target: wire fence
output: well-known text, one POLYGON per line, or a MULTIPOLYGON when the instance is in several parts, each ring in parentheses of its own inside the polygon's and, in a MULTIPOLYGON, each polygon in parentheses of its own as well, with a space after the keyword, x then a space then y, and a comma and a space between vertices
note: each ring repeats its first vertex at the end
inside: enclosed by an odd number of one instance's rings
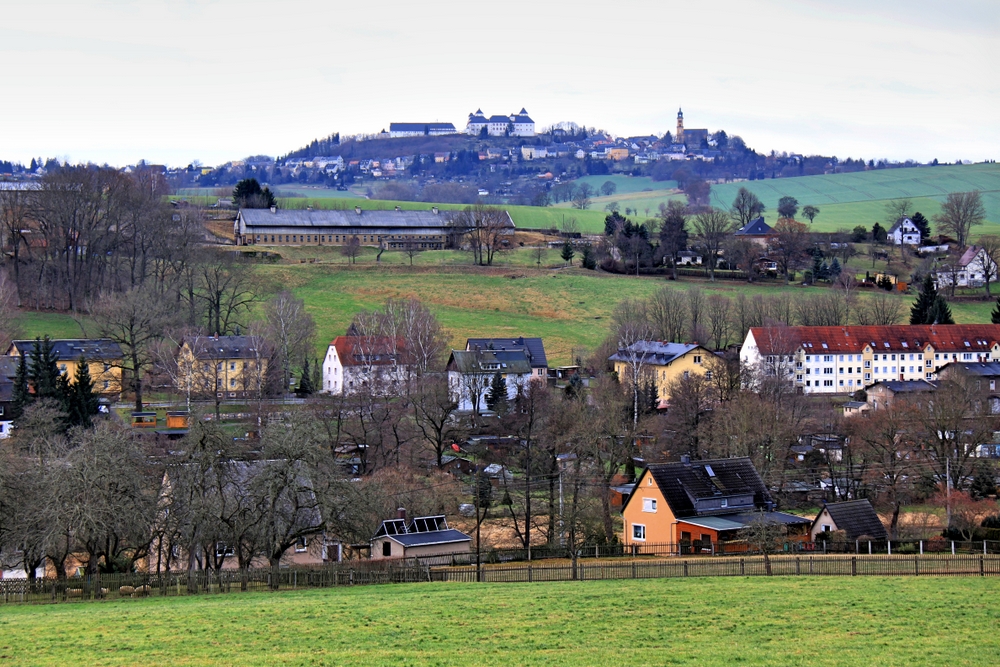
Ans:
POLYGON ((0 579, 0 604, 56 603, 222 594, 397 583, 437 582, 512 582, 577 581, 722 576, 904 576, 942 575, 955 576, 1000 576, 1000 543, 979 544, 980 552, 973 551, 969 542, 961 550, 956 542, 955 551, 913 553, 903 552, 832 554, 798 552, 771 555, 635 556, 596 551, 592 558, 550 559, 515 562, 491 562, 454 564, 454 561, 433 563, 426 559, 348 561, 317 568, 294 568, 177 572, 158 574, 137 573, 99 574, 63 579, 0 579))

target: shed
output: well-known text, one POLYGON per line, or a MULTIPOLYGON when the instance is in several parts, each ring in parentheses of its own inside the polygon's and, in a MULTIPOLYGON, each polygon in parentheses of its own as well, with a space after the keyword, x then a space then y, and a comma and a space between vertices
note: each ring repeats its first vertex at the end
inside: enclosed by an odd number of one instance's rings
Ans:
POLYGON ((849 542, 865 537, 880 541, 888 539, 887 532, 881 520, 870 503, 867 499, 825 504, 813 522, 810 532, 811 538, 815 541, 818 534, 825 532, 844 531, 849 542))
POLYGON ((443 515, 420 517, 415 517, 407 524, 404 510, 400 510, 399 518, 384 521, 371 540, 371 559, 427 557, 467 553, 471 550, 471 537, 448 526, 446 519, 443 515))

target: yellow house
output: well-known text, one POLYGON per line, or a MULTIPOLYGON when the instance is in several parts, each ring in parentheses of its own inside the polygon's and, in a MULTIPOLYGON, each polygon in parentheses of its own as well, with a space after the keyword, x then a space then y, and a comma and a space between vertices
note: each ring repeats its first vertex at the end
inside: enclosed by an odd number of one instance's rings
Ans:
MULTIPOLYGON (((120 346, 111 340, 103 339, 55 339, 50 341, 60 372, 68 377, 70 384, 74 383, 78 365, 81 357, 86 359, 89 373, 93 383, 95 393, 117 400, 122 391, 122 364, 123 356, 120 346)), ((27 357, 30 365, 30 357, 35 348, 36 340, 17 340, 12 342, 7 351, 7 355, 18 357, 23 355, 27 357)))
POLYGON ((606 153, 608 158, 614 161, 621 161, 627 159, 629 155, 629 150, 626 148, 619 148, 609 148, 606 153))
POLYGON ((242 398, 256 395, 265 385, 268 363, 267 351, 262 348, 262 341, 251 336, 194 336, 182 341, 178 352, 176 386, 180 392, 198 395, 214 395, 218 398, 242 398))
POLYGON ((650 377, 654 379, 659 397, 664 400, 669 398, 669 387, 675 380, 695 374, 700 374, 711 378, 711 370, 706 366, 713 353, 709 350, 697 344, 666 343, 657 341, 639 341, 620 350, 608 359, 614 363, 615 371, 620 381, 628 383, 636 381, 647 382, 650 377))

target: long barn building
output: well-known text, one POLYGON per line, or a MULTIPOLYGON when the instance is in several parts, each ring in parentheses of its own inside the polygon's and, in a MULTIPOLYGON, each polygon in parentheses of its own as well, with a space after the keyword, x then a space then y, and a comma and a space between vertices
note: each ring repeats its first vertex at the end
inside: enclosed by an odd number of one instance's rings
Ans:
MULTIPOLYGON (((449 212, 442 212, 436 207, 426 210, 364 210, 360 206, 348 210, 240 209, 234 225, 237 245, 344 245, 354 236, 361 245, 400 249, 413 246, 422 249, 444 249, 449 232, 454 231, 449 212)), ((512 231, 514 226, 509 214, 504 212, 506 220, 512 231)))

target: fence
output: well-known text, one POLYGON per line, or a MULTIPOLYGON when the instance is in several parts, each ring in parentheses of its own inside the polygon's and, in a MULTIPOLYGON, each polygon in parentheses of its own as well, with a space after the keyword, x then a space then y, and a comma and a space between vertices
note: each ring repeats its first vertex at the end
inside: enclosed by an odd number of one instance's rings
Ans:
POLYGON ((807 554, 764 556, 740 556, 648 558, 627 558, 615 560, 576 560, 568 562, 469 565, 436 567, 410 559, 397 561, 356 561, 315 569, 271 569, 203 571, 162 574, 110 574, 64 579, 0 579, 0 604, 49 603, 237 593, 243 591, 270 591, 393 583, 440 582, 514 582, 579 581, 722 576, 908 576, 935 575, 968 576, 1000 576, 1000 554, 964 553, 950 554, 911 554, 839 555, 807 554))
POLYGON ((507 583, 575 580, 579 581, 728 576, 907 576, 934 575, 971 576, 1000 576, 1000 555, 966 554, 960 555, 841 556, 837 555, 773 556, 769 557, 770 571, 763 556, 700 558, 676 558, 668 560, 630 559, 626 561, 589 563, 582 561, 572 564, 522 564, 514 566, 488 566, 480 568, 443 568, 430 570, 433 581, 507 583))

